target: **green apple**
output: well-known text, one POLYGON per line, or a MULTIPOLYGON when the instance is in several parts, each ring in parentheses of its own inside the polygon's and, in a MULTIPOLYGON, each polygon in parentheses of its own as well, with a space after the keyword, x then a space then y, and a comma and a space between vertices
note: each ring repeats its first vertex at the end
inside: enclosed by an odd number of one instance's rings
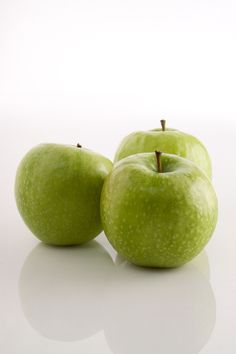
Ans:
POLYGON ((166 153, 173 154, 186 158, 194 162, 211 178, 212 173, 210 157, 205 147, 198 139, 193 136, 174 129, 166 128, 165 125, 165 120, 161 120, 162 128, 145 131, 140 131, 132 133, 123 139, 115 155, 115 162, 116 162, 128 156, 139 153, 148 152, 152 152, 156 150, 159 150, 166 153))
POLYGON ((80 146, 69 146, 57 144, 41 144, 30 150, 23 159, 18 168, 15 183, 15 193, 17 206, 22 217, 26 224, 35 236, 45 243, 55 245, 67 245, 80 244, 90 240, 97 236, 102 230, 100 215, 100 196, 104 180, 112 168, 112 164, 107 158, 80 146))
POLYGON ((156 153, 156 157, 154 153, 143 153, 130 156, 118 162, 106 179, 103 188, 101 198, 101 216, 105 234, 117 252, 134 264, 151 267, 174 267, 179 266, 193 259, 204 247, 213 233, 217 220, 217 198, 211 182, 204 172, 191 161, 175 155, 156 153))

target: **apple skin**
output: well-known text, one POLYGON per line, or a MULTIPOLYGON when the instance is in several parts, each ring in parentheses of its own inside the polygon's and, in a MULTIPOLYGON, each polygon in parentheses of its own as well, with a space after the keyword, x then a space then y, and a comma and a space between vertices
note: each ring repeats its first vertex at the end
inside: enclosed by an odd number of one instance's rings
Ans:
POLYGON ((116 153, 114 161, 116 162, 128 156, 145 152, 151 152, 158 150, 166 153, 173 154, 186 158, 196 163, 198 167, 202 169, 210 179, 212 176, 212 170, 210 157, 205 147, 196 137, 177 130, 167 128, 164 132, 162 129, 157 129, 146 131, 140 131, 132 133, 123 139, 116 153))
POLYGON ((175 155, 161 154, 163 173, 157 173, 155 153, 143 153, 128 157, 116 163, 113 170, 107 177, 103 187, 101 198, 101 217, 105 234, 116 251, 129 261, 137 265, 151 267, 177 267, 191 260, 202 250, 209 240, 215 228, 217 220, 217 200, 215 192, 209 179, 202 170, 190 161, 175 155))
POLYGON ((105 178, 112 168, 112 164, 108 159, 89 150, 73 146, 69 146, 56 144, 42 144, 35 147, 28 152, 19 165, 16 176, 15 185, 15 196, 18 209, 25 223, 36 237, 47 244, 64 246, 84 243, 96 237, 102 230, 100 215, 100 195, 105 178))

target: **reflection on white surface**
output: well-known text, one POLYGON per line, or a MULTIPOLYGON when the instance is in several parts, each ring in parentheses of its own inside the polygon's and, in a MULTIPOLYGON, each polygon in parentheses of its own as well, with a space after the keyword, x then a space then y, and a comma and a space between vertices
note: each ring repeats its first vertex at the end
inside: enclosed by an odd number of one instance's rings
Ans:
POLYGON ((108 297, 113 311, 109 314, 105 328, 105 333, 109 346, 114 354, 141 354, 145 353, 178 354, 194 354, 199 352, 209 338, 214 326, 216 309, 214 296, 209 281, 209 267, 207 255, 203 253, 192 262, 178 269, 161 270, 138 268, 122 261, 118 256, 118 269, 117 278, 112 285, 108 297))
POLYGON ((67 247, 63 248, 47 246, 41 243, 34 248, 27 258, 22 269, 19 284, 19 289, 22 307, 25 315, 32 327, 45 337, 56 340, 63 341, 73 341, 89 337, 103 329, 103 316, 101 303, 104 303, 104 296, 107 285, 111 279, 112 271, 114 267, 112 259, 102 246, 95 241, 93 241, 83 246, 77 247, 67 247))
POLYGON ((197 354, 206 343, 214 327, 216 309, 214 296, 209 281, 209 266, 207 257, 204 252, 192 262, 185 266, 177 269, 165 270, 146 269, 132 266, 117 256, 115 264, 106 250, 95 240, 82 247, 56 248, 40 244, 36 246, 27 258, 22 269, 19 284, 20 297, 24 313, 32 327, 45 337, 60 341, 72 341, 87 338, 104 329, 106 340, 113 354, 150 354, 154 353, 169 354, 197 354))

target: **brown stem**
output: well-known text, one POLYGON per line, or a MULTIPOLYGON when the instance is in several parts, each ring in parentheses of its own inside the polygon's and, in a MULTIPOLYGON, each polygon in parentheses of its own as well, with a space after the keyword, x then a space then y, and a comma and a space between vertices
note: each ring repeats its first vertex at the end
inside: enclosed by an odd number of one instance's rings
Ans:
POLYGON ((162 173, 162 169, 161 156, 162 152, 158 151, 155 151, 156 158, 157 162, 157 169, 158 173, 162 173))
POLYGON ((79 148, 83 148, 82 147, 78 142, 76 146, 79 148))
POLYGON ((160 120, 161 125, 163 133, 165 131, 166 121, 167 120, 160 120))

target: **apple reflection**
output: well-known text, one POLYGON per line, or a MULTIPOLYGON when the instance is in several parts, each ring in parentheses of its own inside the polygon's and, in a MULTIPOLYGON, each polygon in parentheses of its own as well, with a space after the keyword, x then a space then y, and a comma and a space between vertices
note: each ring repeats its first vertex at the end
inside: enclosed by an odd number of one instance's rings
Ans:
POLYGON ((209 280, 209 265, 205 251, 193 261, 181 268, 165 270, 136 267, 128 263, 121 257, 117 256, 115 265, 106 250, 95 240, 83 246, 62 248, 47 246, 41 243, 34 248, 27 258, 22 269, 19 282, 19 290, 22 307, 25 315, 32 327, 42 335, 50 339, 61 341, 75 341, 90 337, 104 329, 105 336, 112 353, 117 354, 197 354, 206 343, 214 327, 216 308, 214 296, 209 280))
POLYGON ((133 266, 118 257, 116 261, 118 272, 110 288, 108 295, 107 305, 111 310, 106 318, 105 333, 109 347, 114 354, 158 354, 193 354, 198 353, 207 341, 214 327, 215 322, 216 306, 213 292, 208 279, 209 275, 209 267, 206 253, 203 253, 192 262, 180 268, 165 270, 146 269, 133 266))
POLYGON ((19 283, 19 290, 22 307, 25 315, 32 327, 42 335, 48 338, 61 341, 73 341, 89 337, 93 335, 104 328, 103 318, 104 308, 104 296, 111 280, 114 268, 114 264, 111 257, 101 245, 95 241, 92 241, 87 244, 82 246, 61 248, 48 246, 44 244, 40 243, 31 251, 24 264, 21 273, 19 283))

